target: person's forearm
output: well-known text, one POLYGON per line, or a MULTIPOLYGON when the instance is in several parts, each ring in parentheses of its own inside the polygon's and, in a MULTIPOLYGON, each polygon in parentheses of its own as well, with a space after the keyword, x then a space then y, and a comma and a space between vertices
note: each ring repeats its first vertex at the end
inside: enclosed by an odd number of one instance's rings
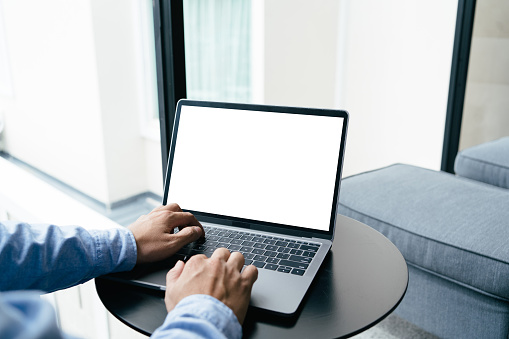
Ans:
POLYGON ((52 225, 30 225, 22 223, 5 222, 0 224, 0 260, 3 272, 0 276, 0 290, 29 289, 38 289, 48 292, 79 284, 100 275, 115 271, 130 270, 136 262, 136 245, 133 235, 126 229, 115 229, 104 231, 88 231, 80 227, 59 227, 52 225))
POLYGON ((152 339, 173 338, 242 338, 242 329, 234 313, 225 305, 213 297, 206 295, 191 295, 181 300, 173 310, 168 315, 164 323, 155 331, 151 337, 152 339))

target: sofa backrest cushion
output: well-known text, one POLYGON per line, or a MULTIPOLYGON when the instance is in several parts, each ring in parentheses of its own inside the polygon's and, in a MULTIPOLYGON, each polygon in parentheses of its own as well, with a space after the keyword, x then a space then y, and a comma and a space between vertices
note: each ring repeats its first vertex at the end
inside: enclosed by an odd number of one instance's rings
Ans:
POLYGON ((464 150, 459 152, 455 160, 454 170, 457 175, 486 183, 504 188, 509 189, 509 137, 505 137, 494 141, 481 144, 464 150))

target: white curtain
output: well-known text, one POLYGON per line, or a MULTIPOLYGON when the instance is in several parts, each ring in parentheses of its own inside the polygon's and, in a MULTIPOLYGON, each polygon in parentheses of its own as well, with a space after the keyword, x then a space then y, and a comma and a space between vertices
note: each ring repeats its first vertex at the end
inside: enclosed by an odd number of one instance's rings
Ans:
POLYGON ((251 98, 251 69, 250 65, 251 31, 251 0, 184 0, 184 24, 187 94, 188 99, 237 102, 249 102, 251 98))

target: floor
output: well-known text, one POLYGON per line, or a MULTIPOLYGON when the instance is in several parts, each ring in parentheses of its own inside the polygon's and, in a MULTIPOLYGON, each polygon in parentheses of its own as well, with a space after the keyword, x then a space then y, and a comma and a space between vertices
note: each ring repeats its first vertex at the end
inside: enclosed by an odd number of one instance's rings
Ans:
POLYGON ((439 338, 427 332, 397 316, 392 314, 375 326, 362 333, 351 338, 358 339, 437 339, 439 338))

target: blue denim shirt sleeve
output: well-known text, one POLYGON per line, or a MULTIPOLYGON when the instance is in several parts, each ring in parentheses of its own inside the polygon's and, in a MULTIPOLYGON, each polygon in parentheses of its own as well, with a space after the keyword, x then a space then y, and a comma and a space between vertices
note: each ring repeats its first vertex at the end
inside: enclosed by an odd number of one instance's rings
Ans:
POLYGON ((113 272, 131 270, 136 263, 137 251, 134 237, 128 229, 120 228, 105 230, 87 230, 78 226, 59 227, 52 225, 32 225, 16 222, 0 222, 0 263, 2 270, 0 277, 0 291, 20 289, 35 289, 50 292, 79 284, 101 275, 113 272))
MULTIPOLYGON (((12 291, 32 289, 49 292, 79 284, 102 274, 133 269, 136 261, 137 250, 134 237, 130 231, 122 228, 107 230, 86 230, 80 227, 59 227, 52 225, 32 225, 16 222, 0 222, 0 267, 2 271, 0 275, 0 291, 11 291, 0 293, 0 338, 70 338, 59 331, 55 316, 50 304, 40 298, 41 291, 12 291)), ((184 298, 173 311, 169 313, 164 324, 153 334, 156 339, 169 334, 177 337, 192 338, 241 338, 242 330, 236 317, 228 307, 213 297, 201 295, 184 298)))
POLYGON ((242 338, 242 329, 233 311, 217 299, 207 295, 191 295, 181 300, 173 310, 169 312, 164 322, 153 334, 151 338, 155 339, 168 338, 242 338))

